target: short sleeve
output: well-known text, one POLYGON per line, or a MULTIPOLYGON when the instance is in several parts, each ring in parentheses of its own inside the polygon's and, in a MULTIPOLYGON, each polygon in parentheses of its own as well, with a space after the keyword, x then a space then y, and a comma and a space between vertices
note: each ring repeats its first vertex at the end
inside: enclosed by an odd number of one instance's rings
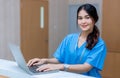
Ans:
POLYGON ((63 63, 64 61, 65 52, 65 48, 67 43, 67 37, 65 37, 60 44, 57 49, 54 53, 53 55, 59 62, 63 63))
POLYGON ((106 56, 106 52, 107 52, 105 43, 103 42, 101 42, 97 44, 96 45, 90 52, 90 53, 87 58, 86 63, 88 63, 94 67, 100 70, 104 69, 103 68, 104 63, 106 56))

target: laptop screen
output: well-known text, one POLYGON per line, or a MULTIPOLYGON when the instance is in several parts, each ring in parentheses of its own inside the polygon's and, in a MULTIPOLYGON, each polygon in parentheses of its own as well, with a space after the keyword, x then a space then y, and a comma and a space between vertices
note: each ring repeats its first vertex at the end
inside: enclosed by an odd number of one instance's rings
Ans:
POLYGON ((29 69, 28 68, 26 65, 26 63, 23 56, 19 46, 13 44, 9 44, 9 47, 15 60, 20 68, 21 68, 28 72, 29 69))

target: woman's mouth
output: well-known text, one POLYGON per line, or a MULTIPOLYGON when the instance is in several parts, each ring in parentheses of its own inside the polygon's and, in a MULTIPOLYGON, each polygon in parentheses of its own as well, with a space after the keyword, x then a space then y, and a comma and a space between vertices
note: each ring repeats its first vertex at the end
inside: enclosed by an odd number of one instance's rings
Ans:
POLYGON ((82 28, 86 28, 88 26, 86 25, 82 25, 81 24, 82 28))

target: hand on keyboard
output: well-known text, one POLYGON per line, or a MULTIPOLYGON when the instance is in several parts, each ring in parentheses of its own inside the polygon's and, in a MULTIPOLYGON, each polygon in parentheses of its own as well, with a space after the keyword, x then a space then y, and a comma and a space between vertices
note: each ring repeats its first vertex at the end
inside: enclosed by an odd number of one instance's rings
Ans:
POLYGON ((29 60, 27 64, 28 67, 35 66, 33 65, 38 65, 45 64, 47 61, 47 59, 43 59, 35 58, 30 60, 29 60))

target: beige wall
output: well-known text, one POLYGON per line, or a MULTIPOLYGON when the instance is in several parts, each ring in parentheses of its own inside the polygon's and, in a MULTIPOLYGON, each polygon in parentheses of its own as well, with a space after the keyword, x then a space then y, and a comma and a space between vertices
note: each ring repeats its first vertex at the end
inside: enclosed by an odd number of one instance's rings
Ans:
POLYGON ((87 3, 94 3, 99 2, 100 4, 102 0, 68 0, 69 2, 69 4, 74 4, 87 3))
POLYGON ((9 51, 8 47, 8 43, 11 42, 18 44, 20 43, 20 39, 19 34, 20 31, 19 28, 20 30, 19 25, 20 27, 19 18, 20 18, 19 15, 20 11, 19 10, 19 0, 0 0, 0 58, 8 59, 12 59, 12 55, 11 54, 9 51))
POLYGON ((49 13, 50 11, 49 16, 49 48, 50 58, 54 52, 63 38, 67 35, 68 31, 68 1, 66 0, 49 0, 49 13))

